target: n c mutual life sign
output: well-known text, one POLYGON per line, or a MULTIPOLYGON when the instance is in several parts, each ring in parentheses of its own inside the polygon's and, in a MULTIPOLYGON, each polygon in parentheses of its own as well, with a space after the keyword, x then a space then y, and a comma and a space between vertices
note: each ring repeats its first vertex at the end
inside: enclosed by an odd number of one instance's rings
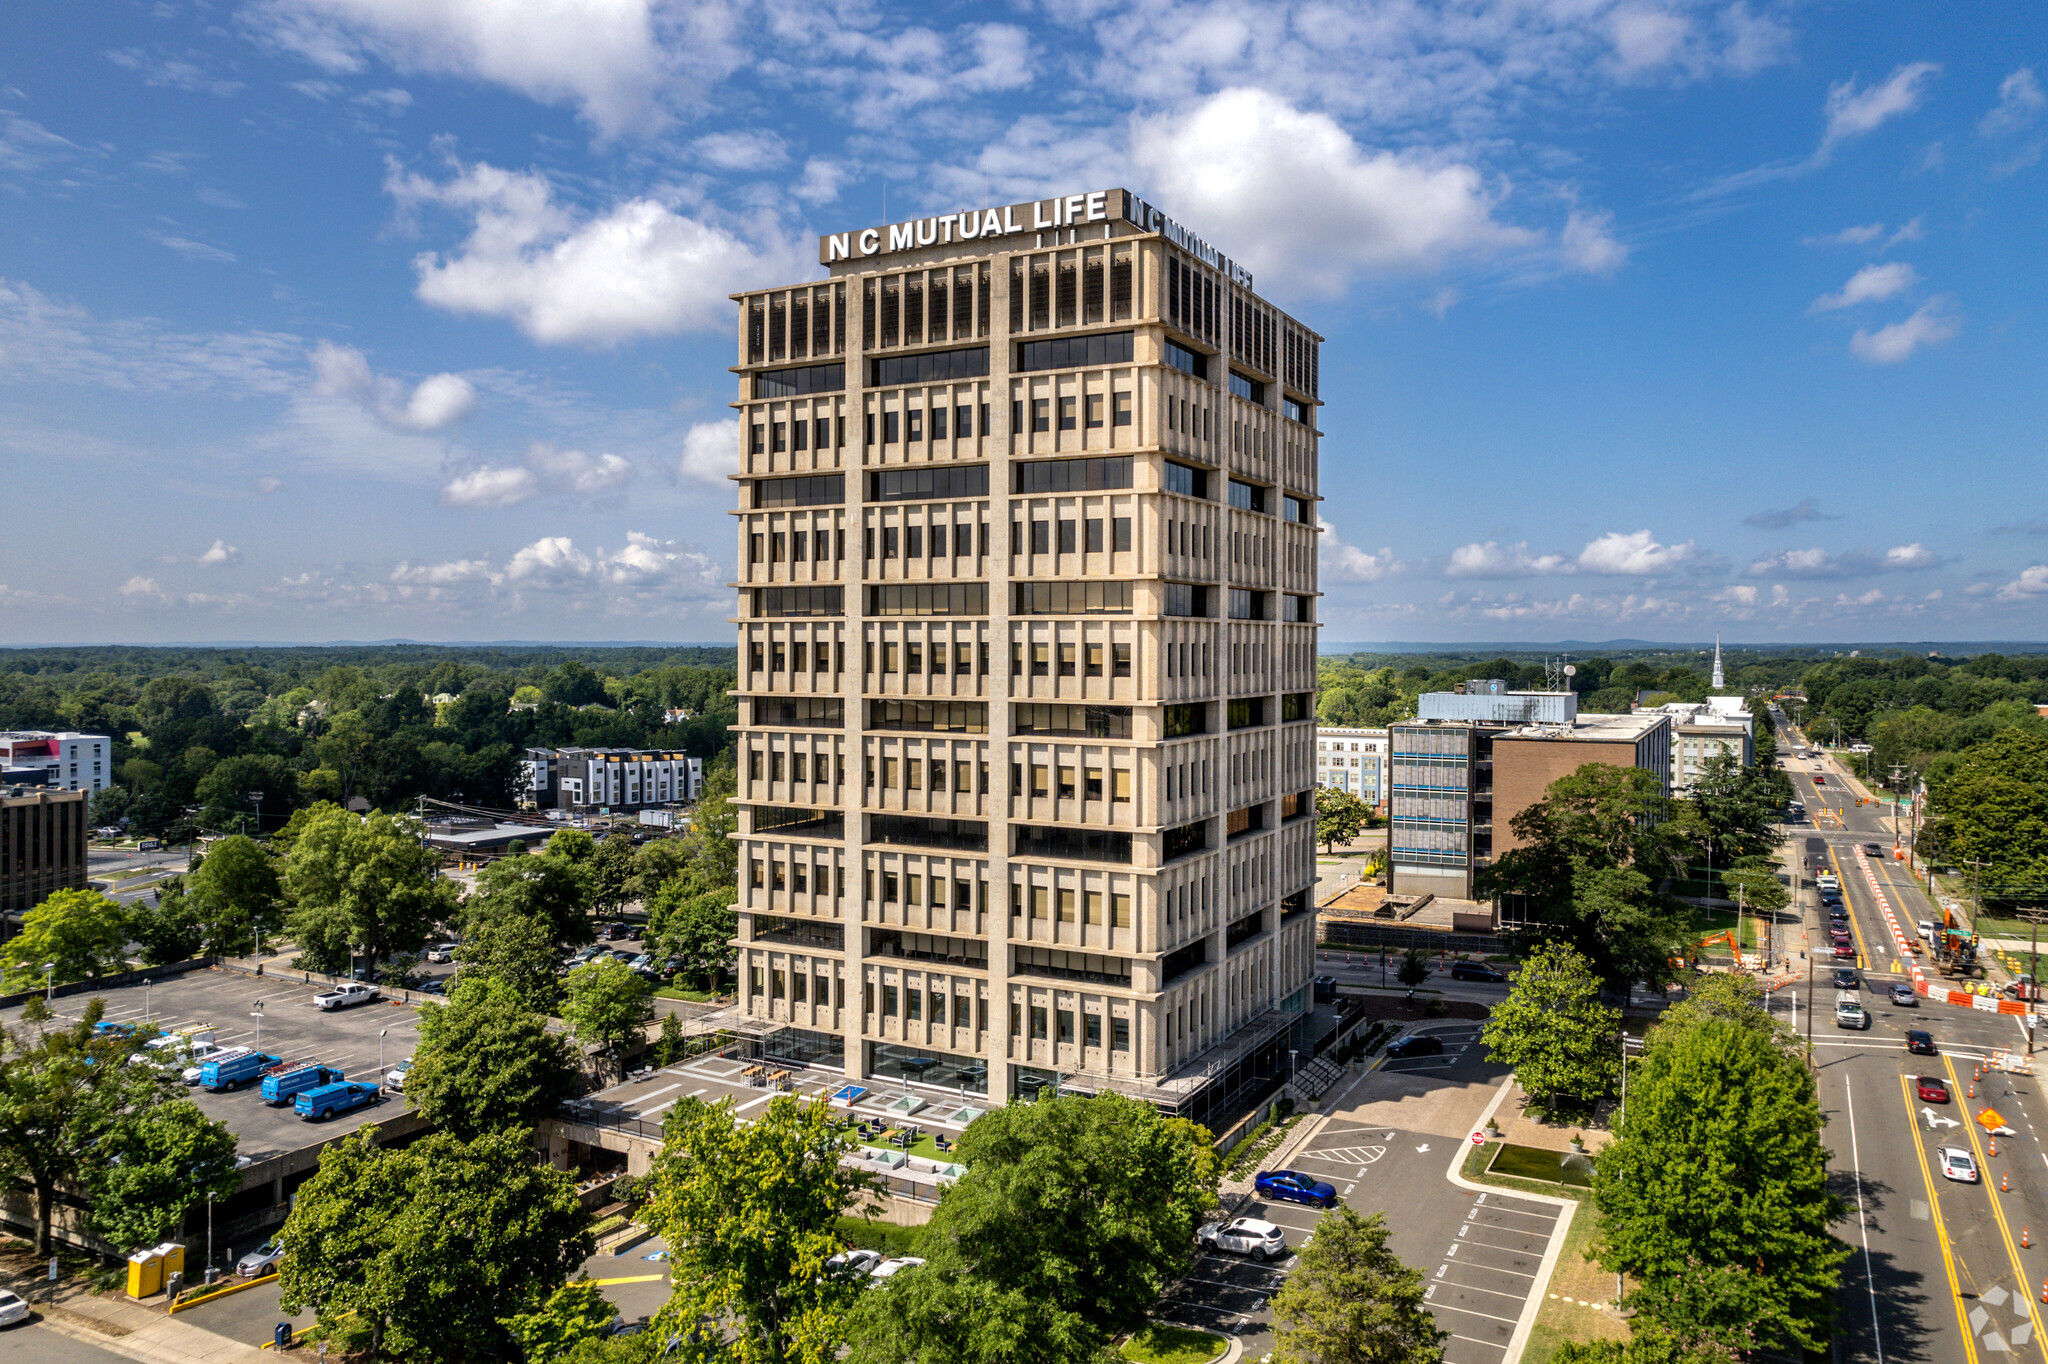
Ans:
POLYGON ((1250 272, 1155 208, 1124 189, 1116 189, 1067 195, 991 208, 964 210, 820 236, 819 262, 826 265, 969 242, 993 243, 1015 235, 1065 231, 1113 221, 1124 222, 1141 232, 1158 233, 1244 288, 1252 287, 1250 272))

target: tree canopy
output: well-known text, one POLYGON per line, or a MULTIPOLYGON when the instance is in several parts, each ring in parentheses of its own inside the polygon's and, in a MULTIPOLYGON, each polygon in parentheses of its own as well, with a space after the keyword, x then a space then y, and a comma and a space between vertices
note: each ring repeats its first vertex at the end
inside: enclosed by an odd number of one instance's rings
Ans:
POLYGON ((1507 998, 1494 1007, 1481 1036, 1493 1059, 1511 1067, 1522 1090, 1553 1108, 1562 1103, 1588 1110, 1609 1091, 1619 1072, 1618 1031, 1622 1015, 1602 1004, 1600 982, 1586 958, 1567 943, 1542 944, 1524 958, 1513 979, 1507 998))
POLYGON ((361 818, 337 806, 322 804, 295 815, 289 830, 289 850, 284 859, 283 883, 294 904, 286 923, 303 956, 316 970, 346 972, 352 954, 359 950, 374 960, 419 950, 437 925, 453 916, 457 897, 451 884, 435 880, 436 856, 424 847, 413 820, 377 813, 361 818))
POLYGON ((1384 1214, 1362 1217, 1348 1205, 1342 1205, 1323 1216, 1299 1253, 1297 1265, 1271 1303, 1275 1321, 1274 1364, 1440 1364, 1450 1333, 1440 1328, 1426 1306, 1422 1272, 1404 1265, 1390 1248, 1384 1214))
POLYGON ((652 988, 644 978, 613 957, 601 956, 568 973, 561 1013, 579 1040, 606 1053, 623 1074, 628 1055, 642 1036, 643 1028, 653 1019, 652 988))
POLYGON ((124 971, 128 913, 124 906, 96 891, 69 889, 57 891, 24 915, 20 932, 0 947, 0 985, 11 992, 41 988, 48 982, 61 985, 124 971), (46 978, 43 968, 46 963, 54 968, 46 978))
POLYGON ((406 1094, 424 1118, 466 1140, 502 1129, 528 1131, 578 1091, 578 1061, 564 1036, 547 1031, 547 1019, 530 1008, 511 985, 491 976, 462 979, 448 1004, 424 1003, 419 1018, 419 1043, 405 1084, 406 1094))

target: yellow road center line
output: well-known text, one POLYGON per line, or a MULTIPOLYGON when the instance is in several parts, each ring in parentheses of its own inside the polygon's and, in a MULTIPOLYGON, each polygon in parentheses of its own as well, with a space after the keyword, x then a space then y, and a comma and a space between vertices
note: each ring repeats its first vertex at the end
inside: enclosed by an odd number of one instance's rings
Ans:
POLYGON ((1916 1162, 1922 1174, 1928 1195, 1931 1214, 1956 1313, 1958 1326, 1965 1348, 1968 1364, 1977 1364, 1976 1343, 1967 1318, 1959 1280, 1940 1208, 1939 1200, 1918 1125, 1914 1121, 1914 1100, 1908 1077, 1902 1074, 1899 1079, 1909 1128, 1918 1158, 1916 1162))
MULTIPOLYGON (((2041 1351, 2044 1361, 2048 1361, 2048 1338, 2043 1337, 2042 1322, 2035 1301, 2027 1271, 2003 1213, 1996 1189, 1992 1187, 1990 1168, 1974 1117, 1969 1117, 1962 1125, 1969 1135, 1969 1141, 1978 1163, 1980 1175, 1979 1183, 1986 1193, 1995 1219, 2019 1283, 2021 1295, 2027 1303, 2034 1342, 2041 1351)), ((1952 1060, 1944 1054, 1943 1061, 1953 1086, 1952 1094, 1960 1088, 1952 1060)))

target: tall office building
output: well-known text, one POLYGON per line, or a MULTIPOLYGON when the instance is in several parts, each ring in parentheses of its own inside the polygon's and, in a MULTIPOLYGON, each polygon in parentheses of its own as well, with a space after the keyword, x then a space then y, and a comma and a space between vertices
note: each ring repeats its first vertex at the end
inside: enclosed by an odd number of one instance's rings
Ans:
POLYGON ((1201 1119, 1284 1070, 1309 1002, 1312 947, 1318 336, 1253 293, 1249 273, 1124 190, 1113 190, 834 234, 819 241, 823 281, 738 294, 738 360, 740 1008, 770 1054, 1003 1099, 1053 1084, 1084 1091, 1115 1088, 1201 1119))

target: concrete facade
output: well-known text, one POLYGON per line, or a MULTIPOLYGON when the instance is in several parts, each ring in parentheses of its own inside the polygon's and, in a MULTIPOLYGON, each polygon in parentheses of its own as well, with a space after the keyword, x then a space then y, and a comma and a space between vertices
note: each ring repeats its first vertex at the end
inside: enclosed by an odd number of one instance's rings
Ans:
POLYGON ((529 800, 536 808, 569 810, 585 813, 599 810, 630 811, 649 806, 688 803, 702 793, 703 759, 669 751, 571 747, 558 749, 528 748, 525 762, 529 800))
POLYGON ((1671 780, 1669 719, 1659 714, 1629 716, 1586 714, 1571 727, 1531 726, 1495 735, 1492 742, 1494 765, 1494 848, 1496 856, 1522 845, 1512 832, 1512 818, 1543 799, 1549 784, 1589 763, 1641 768, 1656 774, 1667 791, 1671 780))
POLYGON ((1307 1011, 1312 949, 1318 336, 1257 297, 1241 269, 1121 190, 826 237, 824 282, 737 294, 740 854, 740 1004, 782 1054, 868 1076, 917 1076, 1001 1098, 1049 1083, 1186 1097, 1231 1047, 1307 1011))
POLYGON ((41 783, 58 790, 96 792, 112 784, 112 739, 108 736, 74 732, 18 731, 0 733, 0 768, 5 770, 9 779, 27 779, 28 773, 40 774, 41 783))

